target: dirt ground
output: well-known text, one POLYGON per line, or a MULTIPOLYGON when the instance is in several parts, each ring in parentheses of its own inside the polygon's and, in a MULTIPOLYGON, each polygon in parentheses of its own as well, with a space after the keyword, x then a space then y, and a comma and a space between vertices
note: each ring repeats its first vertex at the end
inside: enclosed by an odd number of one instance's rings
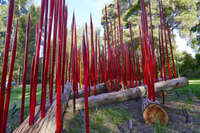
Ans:
MULTIPOLYGON (((140 99, 116 104, 112 104, 96 108, 90 109, 90 132, 93 133, 200 133, 200 100, 196 98, 193 94, 181 95, 177 92, 178 91, 168 92, 168 93, 165 99, 165 105, 161 104, 168 114, 169 118, 169 122, 167 126, 163 126, 158 123, 154 125, 146 125, 142 117, 141 108, 141 101, 140 99), (132 121, 133 129, 129 129, 129 121, 132 121), (183 110, 186 110, 186 114, 188 114, 188 121, 186 121, 186 117, 183 110)), ((75 113, 76 114, 66 112, 64 118, 63 127, 67 133, 84 133, 85 131, 84 111, 82 110, 75 113)), ((162 99, 156 99, 162 103, 162 99)))

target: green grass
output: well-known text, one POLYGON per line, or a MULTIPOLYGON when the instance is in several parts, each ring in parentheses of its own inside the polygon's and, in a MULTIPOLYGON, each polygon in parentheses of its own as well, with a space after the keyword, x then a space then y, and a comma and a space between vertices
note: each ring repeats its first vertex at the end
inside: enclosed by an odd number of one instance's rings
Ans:
MULTIPOLYGON (((111 130, 113 130, 111 126, 116 126, 122 122, 125 121, 129 120, 131 117, 127 109, 116 107, 104 107, 106 108, 98 109, 98 110, 90 108, 90 117, 89 115, 90 121, 90 126, 91 132, 99 133, 103 133, 114 132, 111 130)), ((77 114, 74 114, 71 123, 71 127, 69 128, 69 132, 72 133, 79 133, 82 131, 81 128, 82 120, 85 121, 85 118, 81 118, 80 114, 79 113, 75 113, 77 114)))
MULTIPOLYGON (((11 119, 12 108, 16 105, 17 111, 15 115, 14 114, 14 118, 12 118, 12 120, 10 124, 11 124, 11 131, 15 129, 18 125, 19 127, 20 118, 21 104, 22 88, 20 87, 16 87, 11 90, 11 95, 10 99, 9 112, 8 117, 11 119)), ((28 84, 26 87, 25 97, 24 114, 24 119, 27 119, 25 118, 29 115, 30 93, 30 87, 28 84)), ((39 83, 37 87, 37 91, 36 96, 37 94, 36 101, 37 103, 40 102, 41 98, 41 90, 42 92, 41 86, 39 83)), ((47 98, 48 96, 48 90, 49 90, 47 85, 47 98)))
MULTIPOLYGON (((22 88, 20 87, 18 88, 13 88, 11 92, 10 107, 9 109, 13 109, 12 108, 16 103, 17 107, 17 108, 21 108, 21 104, 22 88)), ((25 107, 29 106, 30 100, 30 90, 29 86, 27 86, 25 94, 25 107)), ((41 85, 38 85, 37 92, 37 102, 39 102, 41 97, 41 85)))
POLYGON ((181 96, 183 94, 186 95, 189 97, 187 97, 186 102, 191 103, 192 102, 190 96, 189 96, 188 95, 192 93, 193 94, 199 99, 200 99, 200 79, 199 78, 197 79, 193 79, 189 80, 189 86, 183 87, 184 88, 179 88, 175 90, 171 90, 174 91, 178 90, 181 96))
POLYGON ((186 93, 190 92, 194 94, 199 100, 200 98, 200 79, 192 79, 194 80, 189 80, 189 86, 187 87, 181 88, 180 91, 184 92, 182 93, 186 93))
POLYGON ((73 115, 72 121, 71 119, 69 131, 71 133, 80 133, 81 131, 81 127, 79 126, 83 123, 81 123, 81 118, 80 114, 76 113, 73 115))
POLYGON ((129 120, 131 117, 127 110, 123 108, 107 108, 103 110, 105 115, 110 119, 110 123, 111 122, 116 125, 117 125, 123 121, 129 120))
POLYGON ((70 128, 69 131, 71 133, 80 133, 81 131, 81 129, 79 128, 70 128))
POLYGON ((165 125, 160 124, 159 120, 158 122, 157 120, 154 125, 154 129, 155 133, 168 133, 167 128, 165 125))

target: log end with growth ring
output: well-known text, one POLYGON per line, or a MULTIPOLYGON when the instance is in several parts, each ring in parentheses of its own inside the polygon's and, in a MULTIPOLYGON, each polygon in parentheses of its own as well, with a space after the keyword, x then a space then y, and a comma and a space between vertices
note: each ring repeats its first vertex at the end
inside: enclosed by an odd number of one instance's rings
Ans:
POLYGON ((145 123, 150 124, 155 124, 157 121, 163 125, 167 125, 168 123, 168 115, 166 111, 158 104, 154 103, 151 103, 147 106, 146 107, 143 112, 143 116, 145 123))

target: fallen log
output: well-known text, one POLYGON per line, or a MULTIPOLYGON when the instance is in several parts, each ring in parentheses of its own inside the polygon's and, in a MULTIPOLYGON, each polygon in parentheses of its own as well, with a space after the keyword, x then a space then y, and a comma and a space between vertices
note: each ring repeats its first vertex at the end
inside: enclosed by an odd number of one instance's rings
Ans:
MULTIPOLYGON (((13 133, 55 133, 56 129, 56 95, 54 95, 53 100, 52 106, 48 101, 46 108, 46 114, 44 118, 42 119, 41 120, 40 113, 40 106, 37 106, 36 109, 35 121, 34 125, 30 126, 29 125, 29 117, 27 117, 25 121, 16 129, 15 130, 13 133)), ((64 114, 65 109, 66 111, 66 106, 67 104, 72 91, 72 87, 71 84, 66 84, 65 87, 64 91, 61 97, 61 111, 62 117, 64 114)))
MULTIPOLYGON (((96 94, 100 94, 103 93, 108 92, 108 88, 107 90, 106 85, 105 83, 101 83, 97 85, 96 86, 96 94)), ((77 93, 79 93, 78 96, 79 97, 84 97, 84 85, 82 85, 82 89, 78 91, 80 92, 77 93)), ((95 87, 93 86, 91 87, 90 88, 90 92, 91 94, 89 95, 95 95, 95 87)), ((71 94, 70 99, 73 98, 74 95, 72 91, 72 96, 71 94)))
MULTIPOLYGON (((170 89, 174 89, 179 88, 183 86, 186 86, 187 82, 185 82, 186 78, 182 77, 180 78, 178 78, 170 80, 164 81, 160 81, 155 83, 156 89, 159 88, 157 89, 162 89, 164 90, 166 88, 170 89)), ((107 83, 101 83, 96 86, 96 94, 106 93, 110 92, 110 81, 105 82, 107 83)), ((82 85, 82 89, 80 90, 79 91, 79 96, 77 97, 81 98, 79 97, 84 97, 84 85, 82 85)), ((91 96, 95 94, 95 87, 93 86, 90 88, 91 96)), ((120 84, 119 82, 118 88, 120 91, 123 87, 123 84, 120 84)), ((71 94, 70 99, 73 98, 73 92, 72 95, 71 94)), ((130 88, 128 85, 126 88, 130 88)), ((160 91, 157 91, 157 93, 160 93, 160 91)), ((160 94, 157 95, 160 97, 160 94)), ((166 95, 166 94, 167 93, 163 94, 166 95)))
MULTIPOLYGON (((112 103, 121 102, 134 99, 148 95, 147 92, 147 87, 145 86, 138 86, 138 87, 121 90, 117 92, 103 93, 99 95, 95 96, 92 96, 88 97, 88 102, 90 107, 99 106, 112 103)), ((184 87, 188 85, 188 79, 183 77, 179 78, 173 79, 172 80, 162 81, 155 83, 155 92, 159 92, 163 90, 169 90, 184 87)), ((84 109, 84 98, 78 98, 76 101, 76 108, 77 110, 84 109)), ((68 106, 69 104, 69 108, 67 108, 71 111, 73 107, 73 102, 74 101, 70 100, 68 106)))
MULTIPOLYGON (((96 90, 96 94, 106 93, 111 92, 109 88, 110 88, 111 85, 109 84, 111 84, 110 81, 105 82, 107 83, 100 83, 96 85, 96 90)), ((81 90, 79 86, 78 97, 81 98, 79 97, 84 97, 84 86, 83 84, 81 90)), ((90 89, 90 93, 91 97, 93 95, 95 95, 95 87, 93 86, 91 86, 90 89)), ((118 89, 120 90, 122 87, 122 83, 121 85, 118 81, 118 89)), ((114 79, 113 81, 114 87, 115 89, 112 91, 116 91, 116 85, 115 87, 114 79)), ((72 99, 74 95, 72 91, 72 96, 71 94, 70 99, 72 99)), ((88 87, 88 91, 89 93, 89 89, 88 87)))

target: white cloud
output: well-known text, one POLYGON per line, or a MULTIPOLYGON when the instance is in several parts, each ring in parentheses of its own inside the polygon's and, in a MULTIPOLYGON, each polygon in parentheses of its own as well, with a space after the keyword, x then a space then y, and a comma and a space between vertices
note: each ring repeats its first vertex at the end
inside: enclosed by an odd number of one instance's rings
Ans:
POLYGON ((175 39, 176 43, 178 46, 177 51, 181 51, 181 52, 185 51, 190 54, 193 56, 191 57, 195 57, 195 53, 193 49, 187 45, 187 40, 185 38, 181 38, 178 33, 179 32, 175 31, 175 35, 176 35, 175 39))

